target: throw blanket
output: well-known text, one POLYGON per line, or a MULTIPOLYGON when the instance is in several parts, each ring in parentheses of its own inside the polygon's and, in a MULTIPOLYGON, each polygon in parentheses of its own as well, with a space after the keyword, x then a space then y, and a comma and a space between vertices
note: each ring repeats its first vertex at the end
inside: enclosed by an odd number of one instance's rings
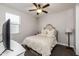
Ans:
POLYGON ((24 39, 23 44, 24 45, 26 45, 36 51, 44 56, 47 56, 51 54, 51 51, 56 44, 57 44, 56 37, 51 37, 43 36, 39 34, 40 35, 31 36, 24 39))

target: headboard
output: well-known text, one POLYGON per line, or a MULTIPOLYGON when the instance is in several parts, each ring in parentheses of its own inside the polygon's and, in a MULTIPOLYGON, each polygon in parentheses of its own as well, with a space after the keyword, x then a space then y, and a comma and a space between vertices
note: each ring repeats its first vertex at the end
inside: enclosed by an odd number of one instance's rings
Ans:
POLYGON ((51 29, 49 30, 54 29, 55 29, 56 33, 55 36, 56 34, 56 39, 58 42, 58 32, 55 27, 54 28, 51 24, 47 24, 44 28, 45 29, 51 29))

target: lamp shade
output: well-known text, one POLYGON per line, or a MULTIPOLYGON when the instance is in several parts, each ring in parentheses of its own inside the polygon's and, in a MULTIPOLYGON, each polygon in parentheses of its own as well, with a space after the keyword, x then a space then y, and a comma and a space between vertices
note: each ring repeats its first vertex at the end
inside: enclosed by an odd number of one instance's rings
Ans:
POLYGON ((71 28, 67 28, 66 31, 66 33, 72 33, 72 29, 71 28))

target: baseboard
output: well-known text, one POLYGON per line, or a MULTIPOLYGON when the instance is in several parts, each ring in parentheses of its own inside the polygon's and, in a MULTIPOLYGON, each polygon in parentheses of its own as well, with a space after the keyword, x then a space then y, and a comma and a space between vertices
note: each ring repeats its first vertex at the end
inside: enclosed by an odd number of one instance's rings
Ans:
POLYGON ((63 46, 68 46, 68 45, 64 43, 59 42, 56 44, 65 45, 63 46))
MULTIPOLYGON (((68 46, 68 44, 64 43, 58 42, 58 44, 66 46, 68 46)), ((71 45, 72 48, 75 48, 73 47, 75 46, 71 45)))

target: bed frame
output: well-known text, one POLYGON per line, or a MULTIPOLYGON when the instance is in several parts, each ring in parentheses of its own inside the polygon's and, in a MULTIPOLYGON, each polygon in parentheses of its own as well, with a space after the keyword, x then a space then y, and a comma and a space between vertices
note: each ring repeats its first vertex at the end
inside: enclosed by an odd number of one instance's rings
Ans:
MULTIPOLYGON (((31 52, 33 52, 39 56, 42 56, 42 54, 40 54, 31 48, 26 45, 21 45, 27 50, 27 49, 31 52)), ((54 28, 51 24, 47 24, 46 27, 51 26, 52 26, 52 29, 53 27, 56 31, 56 39, 58 43, 58 32, 55 28, 55 26, 54 28)), ((26 51, 26 52, 27 52, 28 51, 26 51)))

